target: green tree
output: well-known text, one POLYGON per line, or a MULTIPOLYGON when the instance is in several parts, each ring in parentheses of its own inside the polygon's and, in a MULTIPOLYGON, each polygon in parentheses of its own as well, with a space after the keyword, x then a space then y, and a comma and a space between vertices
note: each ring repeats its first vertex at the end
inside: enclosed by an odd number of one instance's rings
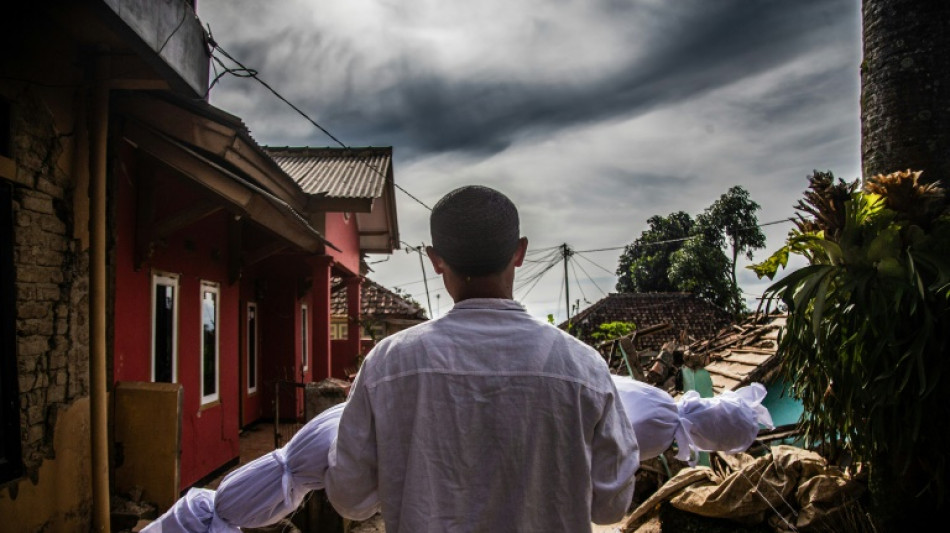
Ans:
POLYGON ((690 235, 694 224, 692 218, 686 213, 681 211, 670 214, 666 217, 652 216, 647 221, 649 228, 641 233, 640 237, 626 247, 619 260, 617 289, 620 293, 653 292, 674 292, 678 290, 671 282, 668 275, 671 255, 679 249, 690 235))
POLYGON ((868 178, 863 190, 835 179, 830 173, 816 172, 810 179, 809 190, 796 208, 803 212, 786 245, 761 264, 752 267, 759 275, 771 278, 786 265, 790 254, 802 255, 810 264, 790 273, 767 289, 766 298, 783 302, 788 308, 787 324, 780 341, 783 371, 805 408, 801 423, 807 441, 849 453, 857 464, 870 465, 870 486, 874 501, 873 510, 888 531, 902 530, 906 520, 917 520, 947 506, 946 484, 950 478, 950 462, 944 449, 950 426, 946 392, 950 383, 950 258, 950 211, 945 208, 942 189, 918 182, 919 173, 906 172, 868 178))
POLYGON ((724 307, 735 313, 744 310, 744 302, 737 280, 736 272, 738 257, 744 256, 751 261, 754 251, 765 247, 766 241, 765 236, 759 227, 756 213, 761 207, 753 201, 747 191, 741 186, 733 186, 702 214, 697 219, 698 230, 703 232, 706 242, 716 244, 720 249, 724 244, 729 247, 727 256, 729 279, 731 283, 730 292, 731 299, 724 307))
POLYGON ((729 267, 727 258, 712 232, 703 232, 697 231, 692 239, 685 242, 670 258, 670 266, 667 274, 676 291, 690 293, 731 312, 735 312, 734 305, 741 293, 737 293, 729 281, 729 267))
POLYGON ((736 277, 737 258, 744 255, 751 259, 753 250, 764 248, 766 238, 759 228, 756 212, 759 208, 742 186, 733 186, 694 220, 684 212, 673 213, 667 217, 654 216, 648 220, 649 228, 633 243, 627 246, 619 261, 617 291, 623 292, 690 292, 737 315, 746 308, 736 277))

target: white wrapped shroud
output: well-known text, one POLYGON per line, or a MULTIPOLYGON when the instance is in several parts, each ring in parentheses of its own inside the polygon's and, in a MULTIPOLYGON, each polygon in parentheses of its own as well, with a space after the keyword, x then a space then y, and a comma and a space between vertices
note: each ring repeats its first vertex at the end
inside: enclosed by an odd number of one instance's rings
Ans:
POLYGON ((676 458, 695 464, 698 451, 720 451, 728 453, 736 453, 747 449, 756 438, 760 425, 770 429, 774 428, 769 412, 761 403, 767 393, 761 384, 755 383, 734 391, 726 391, 714 398, 701 398, 696 391, 688 391, 677 403, 666 391, 628 377, 613 375, 613 379, 626 413, 632 424, 640 449, 641 461, 659 456, 676 441, 679 449, 676 458))
POLYGON ((285 446, 261 457, 233 471, 224 478, 216 491, 204 489, 192 489, 163 515, 143 529, 143 533, 240 533, 239 527, 259 527, 272 524, 295 511, 309 491, 324 489, 324 478, 328 465, 329 448, 335 439, 344 404, 338 404, 326 410, 303 426, 285 446))
MULTIPOLYGON (((306 424, 286 446, 259 458, 235 470, 225 477, 216 491, 205 489, 192 489, 161 517, 144 528, 142 533, 240 533, 240 527, 261 527, 275 523, 295 510, 309 491, 323 489, 329 450, 335 439, 344 404, 338 404, 322 413, 306 424)), ((769 412, 760 404, 766 393, 764 387, 757 383, 710 398, 702 398, 694 391, 687 392, 678 404, 666 391, 628 377, 612 376, 625 411, 632 424, 639 445, 641 460, 659 456, 676 441, 679 447, 677 458, 695 463, 697 451, 722 451, 733 453, 746 449, 757 436, 759 425, 773 427, 769 412)))

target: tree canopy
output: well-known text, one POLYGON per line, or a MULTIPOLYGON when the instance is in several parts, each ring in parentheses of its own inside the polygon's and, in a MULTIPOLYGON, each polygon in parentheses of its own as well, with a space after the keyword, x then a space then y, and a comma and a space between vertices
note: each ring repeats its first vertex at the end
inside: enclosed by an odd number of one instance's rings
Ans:
POLYGON ((665 217, 656 215, 648 219, 649 228, 623 251, 619 261, 617 288, 618 292, 690 292, 735 314, 745 311, 744 301, 736 279, 736 262, 742 254, 751 259, 753 251, 765 247, 765 237, 758 225, 756 212, 760 207, 741 186, 733 186, 695 219, 681 210, 665 217))

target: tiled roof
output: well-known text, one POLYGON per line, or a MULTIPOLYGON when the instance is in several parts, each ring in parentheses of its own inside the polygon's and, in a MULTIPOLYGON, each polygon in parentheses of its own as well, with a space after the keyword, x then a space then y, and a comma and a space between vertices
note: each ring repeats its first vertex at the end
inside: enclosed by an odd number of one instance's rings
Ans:
POLYGON ((392 154, 392 147, 339 148, 284 147, 265 147, 264 149, 274 160, 308 195, 324 195, 330 198, 355 198, 374 199, 382 196, 387 175, 391 172, 392 154))
POLYGON ((778 368, 780 360, 777 355, 779 330, 785 325, 787 315, 774 315, 753 317, 739 324, 722 329, 718 334, 703 341, 695 343, 688 348, 690 352, 702 358, 712 380, 714 393, 718 394, 725 390, 733 390, 754 382, 768 382, 778 368))
MULTIPOLYGON (((361 316, 382 319, 391 318, 426 320, 425 313, 421 306, 368 279, 364 279, 361 285, 361 316)), ((346 288, 339 278, 334 278, 331 296, 331 314, 336 315, 345 315, 347 310, 346 295, 346 288)))
MULTIPOLYGON (((691 294, 685 293, 613 293, 580 312, 571 319, 572 331, 577 337, 589 343, 595 342, 590 335, 603 323, 617 321, 634 322, 639 329, 669 323, 669 328, 659 332, 637 338, 637 348, 641 350, 658 350, 667 342, 675 340, 687 344, 713 336, 724 327, 731 323, 731 316, 722 309, 691 294)), ((567 326, 566 321, 559 326, 564 330, 567 326)))

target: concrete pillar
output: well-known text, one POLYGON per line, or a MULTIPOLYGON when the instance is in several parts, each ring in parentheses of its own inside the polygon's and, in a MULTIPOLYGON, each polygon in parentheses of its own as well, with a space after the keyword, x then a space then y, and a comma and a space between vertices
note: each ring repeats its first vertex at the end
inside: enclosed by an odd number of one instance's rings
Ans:
POLYGON ((330 256, 316 256, 309 260, 312 267, 311 307, 312 363, 312 381, 319 381, 331 376, 331 341, 330 334, 331 312, 330 306, 331 294, 331 272, 334 261, 330 256))
POLYGON ((361 312, 361 296, 362 276, 346 277, 348 331, 347 348, 341 361, 336 361, 333 367, 336 375, 330 373, 332 377, 346 378, 344 368, 355 365, 360 352, 360 344, 362 335, 361 312))

